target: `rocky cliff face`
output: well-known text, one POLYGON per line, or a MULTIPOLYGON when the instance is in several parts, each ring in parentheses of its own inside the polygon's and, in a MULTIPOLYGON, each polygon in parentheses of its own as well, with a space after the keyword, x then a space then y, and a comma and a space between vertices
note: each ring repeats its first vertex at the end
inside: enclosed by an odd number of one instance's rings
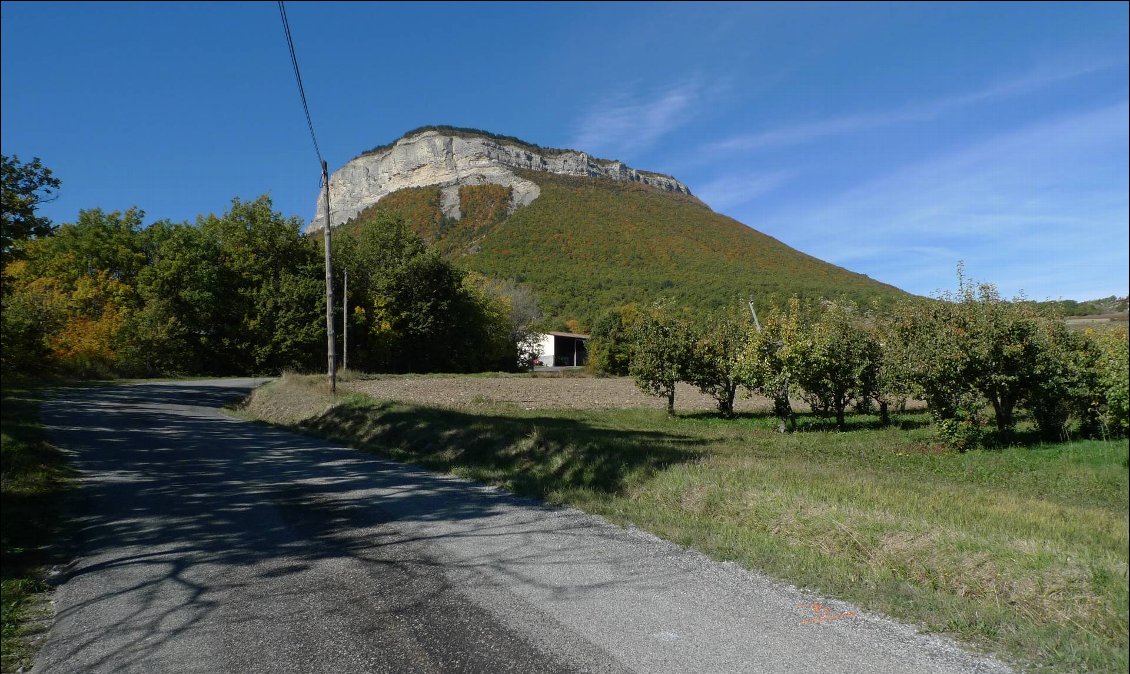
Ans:
MULTIPOLYGON (((404 188, 438 185, 442 187, 442 208, 446 216, 460 219, 458 190, 461 185, 498 184, 512 189, 512 210, 531 203, 541 194, 538 185, 515 174, 511 169, 517 168, 575 176, 602 177, 642 183, 660 190, 691 194, 686 186, 672 177, 633 169, 620 162, 597 160, 579 151, 539 149, 486 136, 437 130, 429 130, 405 136, 389 147, 354 158, 330 177, 330 194, 333 226, 343 224, 388 194, 404 188)), ((315 216, 308 225, 307 231, 320 230, 325 220, 324 198, 318 197, 315 216)))

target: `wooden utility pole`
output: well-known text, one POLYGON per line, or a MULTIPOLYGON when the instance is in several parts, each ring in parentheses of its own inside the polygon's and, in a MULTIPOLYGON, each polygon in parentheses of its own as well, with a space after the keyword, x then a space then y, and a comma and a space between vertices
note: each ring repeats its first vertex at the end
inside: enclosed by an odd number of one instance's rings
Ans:
POLYGON ((343 304, 343 358, 342 356, 343 370, 348 368, 347 354, 348 352, 348 319, 349 315, 348 302, 348 270, 347 267, 344 271, 343 304))
POLYGON ((753 299, 751 298, 748 304, 752 315, 755 326, 758 332, 761 333, 762 329, 757 316, 753 299))
POLYGON ((324 225, 326 292, 327 346, 328 372, 331 394, 336 396, 336 355, 335 351, 336 343, 334 312, 334 297, 332 281, 331 242, 331 217, 328 168, 326 161, 321 161, 323 182, 325 189, 325 211, 326 215, 324 225))

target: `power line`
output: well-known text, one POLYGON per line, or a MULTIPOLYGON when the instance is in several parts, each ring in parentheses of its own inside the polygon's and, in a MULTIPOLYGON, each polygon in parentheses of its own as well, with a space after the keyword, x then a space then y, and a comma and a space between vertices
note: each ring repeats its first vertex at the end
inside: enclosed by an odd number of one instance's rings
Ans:
POLYGON ((318 160, 320 164, 324 163, 316 137, 309 110, 294 46, 285 7, 283 0, 279 0, 278 4, 296 80, 311 137, 313 142, 318 160))
POLYGON ((328 376, 331 393, 336 395, 336 360, 333 279, 331 252, 331 225, 330 188, 327 164, 321 155, 308 107, 285 7, 283 0, 279 0, 278 4, 298 88, 309 129, 321 170, 324 191, 326 220, 323 229, 325 264, 327 340, 327 362, 328 376))

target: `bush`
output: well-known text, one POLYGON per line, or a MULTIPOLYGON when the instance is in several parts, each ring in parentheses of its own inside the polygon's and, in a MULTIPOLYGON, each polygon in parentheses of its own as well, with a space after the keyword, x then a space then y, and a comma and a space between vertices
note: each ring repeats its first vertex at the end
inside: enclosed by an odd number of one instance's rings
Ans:
POLYGON ((936 432, 939 439, 952 449, 963 452, 976 448, 984 444, 986 434, 984 417, 985 405, 984 400, 976 393, 969 391, 957 396, 950 414, 944 417, 935 414, 936 432))

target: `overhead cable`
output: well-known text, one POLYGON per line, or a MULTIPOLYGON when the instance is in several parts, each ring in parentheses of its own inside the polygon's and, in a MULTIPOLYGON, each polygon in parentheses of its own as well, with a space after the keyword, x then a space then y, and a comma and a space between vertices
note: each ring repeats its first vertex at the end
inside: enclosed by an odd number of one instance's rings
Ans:
POLYGON ((283 0, 279 0, 278 4, 295 76, 306 119, 317 157, 320 165, 324 163, 316 137, 309 110, 294 46, 285 7, 283 0))

